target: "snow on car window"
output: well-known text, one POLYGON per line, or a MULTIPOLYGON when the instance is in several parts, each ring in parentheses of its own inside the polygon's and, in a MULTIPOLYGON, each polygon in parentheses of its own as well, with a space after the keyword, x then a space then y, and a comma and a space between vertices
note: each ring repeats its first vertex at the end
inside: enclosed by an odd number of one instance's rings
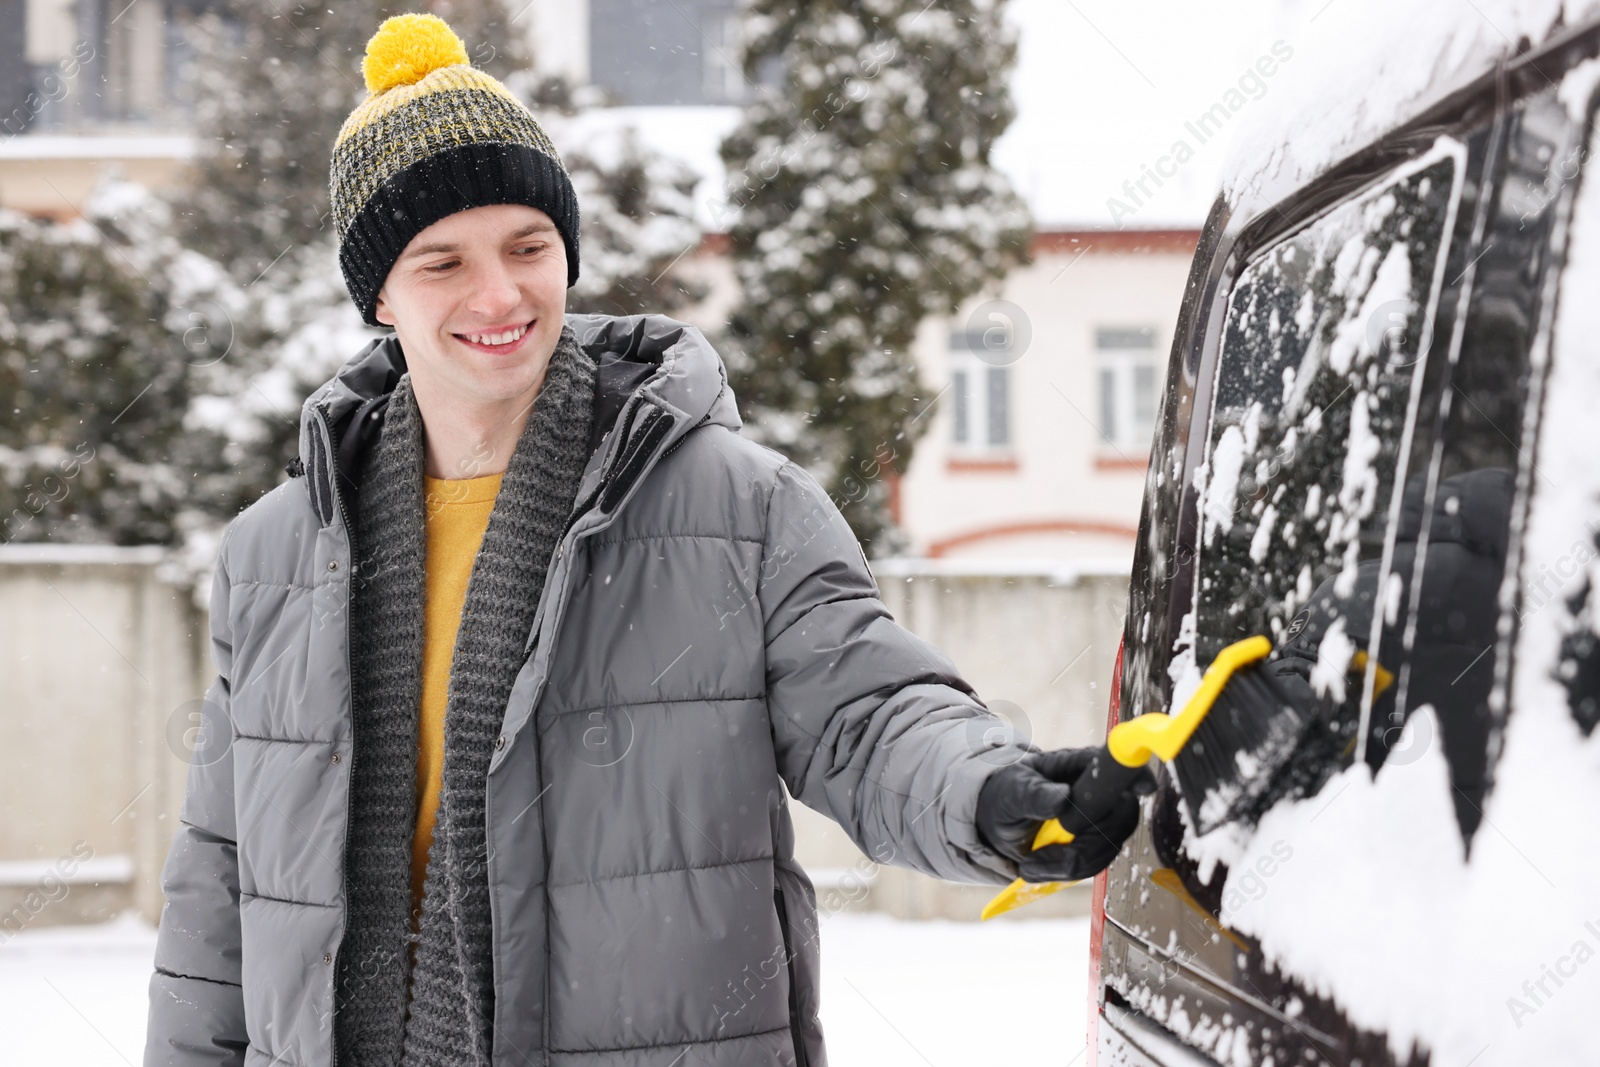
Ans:
MULTIPOLYGON (((1385 1034, 1394 1059, 1474 1067, 1600 1063, 1593 1007, 1600 992, 1600 819, 1600 738, 1594 728, 1600 681, 1592 660, 1600 581, 1600 465, 1595 462, 1600 378, 1600 185, 1585 181, 1573 202, 1547 347, 1540 334, 1549 307, 1524 300, 1543 286, 1534 262, 1560 262, 1560 217, 1578 167, 1544 190, 1532 178, 1588 156, 1574 130, 1592 126, 1600 60, 1570 71, 1560 90, 1520 105, 1508 124, 1506 161, 1488 225, 1462 351, 1446 395, 1473 419, 1444 426, 1427 569, 1436 568, 1444 546, 1460 561, 1474 544, 1509 557, 1499 595, 1441 590, 1432 621, 1447 624, 1469 602, 1501 605, 1462 647, 1460 661, 1497 658, 1489 643, 1498 636, 1515 650, 1498 665, 1505 682, 1504 731, 1495 746, 1491 788, 1477 797, 1483 826, 1467 841, 1458 833, 1464 750, 1472 703, 1457 695, 1471 684, 1451 663, 1426 700, 1414 695, 1401 740, 1377 772, 1358 762, 1335 775, 1317 796, 1282 803, 1265 814, 1232 864, 1243 871, 1289 842, 1294 862, 1279 865, 1270 893, 1244 907, 1224 905, 1218 919, 1232 931, 1254 938, 1275 969, 1332 996, 1352 1024, 1385 1034), (1490 382, 1528 412, 1520 426, 1489 406, 1490 382), (1516 387, 1518 367, 1531 367, 1526 390, 1516 387), (1526 522, 1512 523, 1527 498, 1526 522), (1511 538, 1484 536, 1508 526, 1511 538), (1514 472, 1516 504, 1505 485, 1514 472)), ((1418 630, 1430 628, 1424 592, 1418 630)))
POLYGON ((1428 330, 1448 233, 1459 194, 1460 147, 1448 139, 1389 182, 1333 210, 1247 263, 1230 297, 1217 367, 1207 460, 1194 472, 1201 522, 1194 648, 1176 650, 1175 667, 1193 678, 1223 645, 1260 633, 1279 640, 1319 584, 1337 574, 1336 591, 1347 595, 1360 561, 1379 556, 1413 393, 1429 339, 1428 330))

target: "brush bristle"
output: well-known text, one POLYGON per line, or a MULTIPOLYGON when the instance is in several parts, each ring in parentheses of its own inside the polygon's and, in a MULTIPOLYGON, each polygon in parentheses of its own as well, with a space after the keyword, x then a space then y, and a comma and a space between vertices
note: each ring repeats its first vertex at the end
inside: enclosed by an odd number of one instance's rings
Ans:
POLYGON ((1315 709, 1296 707, 1272 679, 1269 668, 1254 664, 1235 673, 1172 765, 1197 833, 1203 834, 1236 819, 1257 817, 1277 794, 1273 787, 1281 770, 1290 764, 1316 718, 1315 709))

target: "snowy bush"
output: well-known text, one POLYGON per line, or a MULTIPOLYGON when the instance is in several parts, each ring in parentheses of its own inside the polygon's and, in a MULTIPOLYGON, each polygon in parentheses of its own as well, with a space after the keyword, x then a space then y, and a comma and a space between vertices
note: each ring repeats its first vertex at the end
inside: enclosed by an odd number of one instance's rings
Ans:
POLYGON ((210 381, 230 344, 229 323, 242 307, 241 295, 219 266, 174 240, 166 207, 140 187, 112 173, 100 181, 79 219, 61 224, 0 210, 0 390, 10 401, 0 413, 0 534, 5 542, 182 543, 187 529, 203 524, 208 457, 216 452, 217 440, 184 425, 191 400, 210 381))

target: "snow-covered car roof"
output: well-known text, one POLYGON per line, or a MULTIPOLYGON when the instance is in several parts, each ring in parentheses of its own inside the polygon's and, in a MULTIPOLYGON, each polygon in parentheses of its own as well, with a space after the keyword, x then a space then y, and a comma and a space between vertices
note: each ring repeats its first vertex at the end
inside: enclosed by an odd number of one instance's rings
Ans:
POLYGON ((1272 94, 1242 115, 1222 173, 1220 191, 1235 218, 1246 218, 1291 194, 1343 159, 1426 111, 1430 106, 1530 48, 1535 50, 1600 17, 1600 0, 1471 0, 1463 6, 1428 0, 1318 0, 1294 40, 1295 58, 1274 82, 1272 94))

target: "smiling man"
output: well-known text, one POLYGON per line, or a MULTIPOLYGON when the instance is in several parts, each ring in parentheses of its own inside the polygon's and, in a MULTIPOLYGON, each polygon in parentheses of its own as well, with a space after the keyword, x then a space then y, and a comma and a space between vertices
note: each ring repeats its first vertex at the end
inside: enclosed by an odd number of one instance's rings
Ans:
POLYGON ((857 541, 815 479, 780 454, 744 439, 722 363, 695 328, 660 316, 567 316, 565 294, 578 275, 578 205, 560 158, 532 115, 495 80, 469 66, 463 45, 435 16, 390 18, 369 43, 363 70, 371 93, 345 123, 333 152, 332 194, 346 284, 369 325, 391 327, 306 400, 293 476, 233 520, 223 540, 209 610, 216 680, 206 696, 211 734, 192 759, 180 822, 165 869, 145 1064, 319 1067, 823 1064, 815 894, 794 858, 788 794, 833 818, 874 859, 972 883, 1079 878, 1105 867, 1138 818, 1131 790, 1072 844, 1028 851, 1041 821, 1067 812, 1085 756, 993 741, 1005 732, 942 653, 898 626, 883 606, 857 541))

